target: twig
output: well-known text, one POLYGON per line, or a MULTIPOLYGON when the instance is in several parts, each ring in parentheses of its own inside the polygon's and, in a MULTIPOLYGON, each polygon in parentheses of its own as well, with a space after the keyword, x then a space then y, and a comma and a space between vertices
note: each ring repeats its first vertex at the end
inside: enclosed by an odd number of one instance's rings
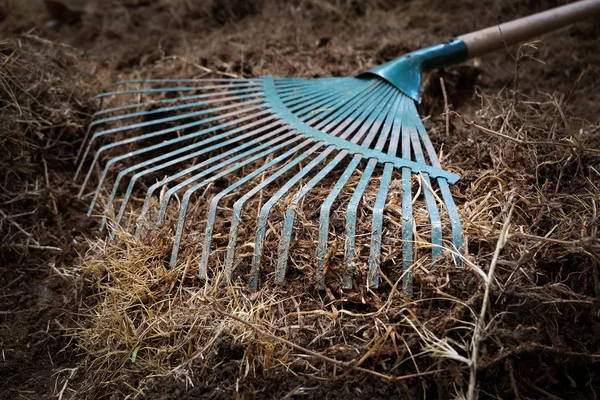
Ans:
POLYGON ((584 152, 589 152, 595 154, 600 154, 600 149, 588 148, 572 144, 548 141, 531 141, 523 140, 516 138, 510 136, 479 125, 472 121, 468 121, 463 117, 458 114, 456 115, 460 116, 467 125, 474 127, 483 132, 494 135, 499 136, 505 139, 510 140, 519 144, 524 145, 549 145, 562 147, 567 148, 577 148, 584 152))
POLYGON ((471 367, 467 399, 472 400, 476 399, 476 378, 478 362, 478 356, 479 346, 484 336, 485 326, 485 316, 488 308, 490 291, 499 255, 507 241, 511 217, 514 209, 514 202, 510 208, 508 215, 505 221, 499 238, 496 247, 490 266, 485 284, 485 290, 480 315, 474 330, 471 360, 471 367))
POLYGON ((449 127, 449 110, 448 99, 444 81, 442 77, 440 77, 440 83, 442 90, 444 101, 444 112, 445 116, 446 132, 446 136, 448 137, 450 136, 449 127))

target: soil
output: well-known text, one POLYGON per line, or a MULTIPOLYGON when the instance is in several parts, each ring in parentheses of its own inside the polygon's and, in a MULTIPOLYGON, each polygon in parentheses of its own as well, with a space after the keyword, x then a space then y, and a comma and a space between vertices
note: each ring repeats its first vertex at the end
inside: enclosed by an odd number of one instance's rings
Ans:
MULTIPOLYGON (((144 380, 142 398, 387 398, 391 396, 431 398, 461 397, 468 374, 462 366, 444 364, 447 373, 389 383, 370 374, 356 373, 342 379, 331 379, 333 367, 324 365, 320 379, 285 368, 270 374, 241 377, 238 361, 244 358, 244 350, 225 343, 219 367, 183 381, 171 375, 146 379, 143 374, 127 371, 117 387, 89 385, 94 367, 83 345, 69 334, 94 296, 92 285, 80 277, 87 251, 96 244, 97 222, 86 217, 87 201, 76 199, 78 187, 73 181, 75 156, 96 106, 92 96, 109 83, 124 78, 196 78, 211 72, 242 77, 272 76, 351 76, 407 52, 467 32, 559 5, 565 1, 463 1, 456 4, 441 0, 393 1, 257 1, 125 0, 104 2, 91 0, 0 1, 1 65, 0 131, 4 153, 1 167, 0 228, 0 350, 0 399, 125 398, 144 380)), ((581 140, 589 148, 600 149, 600 24, 596 18, 544 36, 528 47, 513 47, 458 66, 427 74, 421 112, 436 149, 444 148, 445 163, 463 175, 454 192, 462 208, 474 210, 490 196, 499 201, 480 218, 495 222, 487 226, 474 220, 465 224, 471 257, 488 265, 500 232, 495 219, 507 205, 509 192, 520 198, 517 223, 537 238, 555 233, 562 243, 537 246, 511 241, 502 265, 506 286, 493 292, 494 335, 488 336, 479 373, 480 398, 596 398, 600 382, 599 296, 597 234, 598 156, 578 149, 554 159, 557 147, 534 155, 529 147, 513 146, 472 126, 471 120, 497 131, 503 117, 525 130, 539 125, 544 134, 552 130, 560 109, 571 124, 573 140, 581 140), (451 126, 446 127, 440 77, 444 82, 452 114, 451 126), (519 113, 506 117, 507 107, 518 89, 519 113), (525 278, 509 282, 512 269, 534 271, 525 278), (541 191, 548 201, 535 203, 541 191), (585 141, 582 132, 592 132, 585 141)), ((445 291, 476 310, 481 307, 480 281, 449 269, 454 281, 445 291)), ((451 329, 469 313, 454 305, 448 319, 440 317, 446 312, 442 301, 414 312, 439 319, 439 330, 451 329)), ((422 295, 439 293, 439 287, 422 276, 422 295)), ((385 361, 377 360, 363 366, 385 372, 385 361)), ((370 307, 357 300, 356 313, 370 307)), ((548 140, 542 133, 532 140, 548 140)))

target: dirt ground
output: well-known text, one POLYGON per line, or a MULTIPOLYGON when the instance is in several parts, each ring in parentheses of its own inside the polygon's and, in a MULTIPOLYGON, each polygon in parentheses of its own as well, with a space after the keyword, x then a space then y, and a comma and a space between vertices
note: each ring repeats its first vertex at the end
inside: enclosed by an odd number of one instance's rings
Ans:
MULTIPOLYGON (((164 295, 167 277, 189 293, 204 284, 179 268, 168 274, 151 253, 163 244, 160 234, 144 243, 125 240, 113 245, 97 232, 97 221, 85 216, 89 199, 77 200, 74 159, 96 105, 92 97, 112 81, 142 78, 193 78, 209 76, 351 76, 407 52, 468 32, 565 3, 553 0, 448 2, 440 0, 292 1, 95 0, 0 1, 0 144, 4 149, 0 161, 0 272, 0 399, 154 398, 463 398, 467 392, 472 329, 484 295, 484 281, 472 270, 449 265, 431 273, 424 269, 414 273, 420 290, 417 299, 396 295, 388 285, 375 295, 364 292, 321 295, 296 272, 287 288, 267 288, 262 292, 263 320, 256 317, 257 300, 243 286, 228 293, 217 291, 177 303, 185 321, 204 315, 206 326, 196 331, 179 320, 164 337, 124 337, 115 321, 163 316, 161 308, 148 302, 134 312, 125 286, 134 282, 138 260, 144 259, 148 282, 160 275, 157 288, 148 286, 149 296, 164 295), (310 350, 349 363, 361 360, 360 367, 376 374, 315 359, 226 316, 233 301, 255 326, 310 350), (430 350, 438 341, 422 339, 425 331, 457 351, 455 359, 430 350), (208 350, 200 358, 191 355, 206 342, 208 350), (298 325, 283 316, 297 311, 298 325), (137 363, 130 350, 141 349, 137 363), (118 276, 123 287, 105 276, 118 276)), ((425 97, 419 108, 436 149, 442 149, 444 166, 462 176, 453 190, 463 220, 469 260, 487 272, 511 203, 515 205, 509 238, 499 260, 477 372, 478 398, 596 398, 600 385, 600 301, 598 215, 600 196, 600 27, 599 18, 574 25, 522 47, 517 46, 425 76, 425 97), (444 81, 450 113, 448 126, 440 77, 444 81)))

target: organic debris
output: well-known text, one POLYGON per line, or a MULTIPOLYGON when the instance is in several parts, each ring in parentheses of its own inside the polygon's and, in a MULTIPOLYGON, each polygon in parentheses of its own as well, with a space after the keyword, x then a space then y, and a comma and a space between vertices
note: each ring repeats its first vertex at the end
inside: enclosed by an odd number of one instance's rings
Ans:
MULTIPOLYGON (((316 219, 313 205, 325 198, 327 184, 301 204, 291 259, 295 260, 286 286, 276 286, 268 278, 258 293, 247 290, 245 260, 253 242, 255 212, 246 213, 239 243, 245 245, 232 283, 219 276, 219 260, 227 240, 225 223, 214 231, 222 234, 208 283, 196 277, 204 212, 212 192, 197 201, 193 216, 200 235, 189 235, 178 265, 167 269, 172 225, 146 231, 138 241, 116 226, 118 239, 94 238, 93 223, 83 217, 88 203, 76 201, 73 161, 92 107, 92 95, 119 78, 190 78, 206 76, 255 76, 268 73, 283 76, 350 75, 402 53, 498 21, 540 10, 529 2, 463 2, 448 14, 430 12, 440 6, 437 1, 393 4, 378 0, 366 5, 333 2, 261 3, 247 12, 213 14, 183 1, 125 2, 111 9, 87 8, 78 22, 64 23, 6 42, 1 52, 3 102, 2 143, 9 153, 24 156, 3 164, 2 196, 3 269, 2 371, 9 385, 4 397, 57 395, 60 399, 141 396, 168 398, 295 397, 462 397, 472 393, 503 398, 592 396, 599 383, 598 305, 600 301, 598 221, 600 146, 597 23, 580 24, 509 52, 483 58, 472 64, 429 75, 422 115, 444 165, 463 177, 454 188, 469 248, 460 267, 448 257, 432 269, 424 256, 413 268, 418 295, 409 299, 400 289, 398 228, 395 223, 393 192, 388 199, 384 270, 389 281, 378 291, 341 291, 335 283, 342 271, 344 214, 349 195, 341 199, 333 219, 328 291, 313 289, 316 219), (86 53, 38 38, 42 35, 71 43, 86 53), (30 246, 52 246, 61 250, 37 249, 30 246), (81 257, 73 257, 74 238, 81 257)), ((266 245, 268 260, 276 250, 285 199, 275 208, 266 245)), ((371 191, 359 207, 368 212, 375 195, 371 191)), ((416 234, 427 237, 426 216, 420 216, 424 228, 416 234)), ((260 198, 245 209, 257 211, 260 198)), ((224 205, 222 222, 231 213, 224 205)), ((359 228, 368 233, 368 220, 359 228)))

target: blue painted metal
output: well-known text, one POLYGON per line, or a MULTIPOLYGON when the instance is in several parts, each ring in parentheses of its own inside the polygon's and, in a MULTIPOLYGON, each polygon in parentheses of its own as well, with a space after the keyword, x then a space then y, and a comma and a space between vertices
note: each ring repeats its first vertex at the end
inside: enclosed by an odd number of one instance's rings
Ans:
POLYGON ((367 274, 367 285, 375 290, 380 284, 383 237, 386 229, 385 208, 395 170, 401 174, 401 209, 403 286, 409 295, 413 294, 412 269, 416 256, 414 249, 413 184, 419 184, 429 213, 433 263, 440 259, 443 249, 441 213, 446 213, 452 232, 452 243, 460 253, 463 249, 462 226, 449 186, 459 179, 458 175, 442 169, 434 148, 418 115, 414 100, 419 100, 420 74, 425 70, 462 61, 466 56, 466 48, 460 40, 454 40, 411 53, 352 78, 338 77, 313 79, 264 77, 255 79, 201 79, 133 80, 116 83, 97 97, 102 103, 129 96, 136 102, 104 108, 95 114, 77 156, 81 161, 76 174, 80 174, 84 162, 98 140, 114 138, 96 150, 80 190, 82 196, 94 169, 102 161, 104 165, 88 211, 89 216, 101 198, 104 186, 116 165, 127 164, 115 175, 100 226, 101 230, 118 208, 114 221, 117 226, 124 218, 137 183, 152 176, 164 176, 148 188, 137 221, 135 236, 141 234, 155 194, 162 191, 157 218, 159 226, 165 222, 172 199, 181 195, 170 262, 171 267, 177 262, 192 201, 220 178, 239 176, 210 199, 199 266, 199 276, 207 280, 216 220, 220 202, 233 195, 240 196, 233 204, 231 224, 222 266, 225 278, 230 279, 234 270, 239 226, 245 222, 243 210, 248 200, 285 178, 284 182, 262 206, 259 213, 250 274, 250 287, 258 288, 269 216, 275 204, 287 197, 274 281, 283 283, 286 275, 298 208, 309 193, 331 176, 338 177, 320 208, 315 286, 324 290, 329 246, 331 209, 356 173, 361 176, 349 200, 346 213, 343 288, 352 288, 358 259, 355 254, 359 205, 370 187, 378 186, 373 206, 367 274), (125 195, 119 200, 119 188, 126 183, 125 195))
POLYGON ((415 101, 420 102, 421 82, 421 73, 428 70, 457 64, 467 60, 468 52, 466 44, 461 39, 453 39, 446 42, 418 50, 412 52, 369 70, 359 75, 359 77, 366 77, 374 75, 386 80, 415 101))
POLYGON ((376 159, 383 163, 391 163, 398 168, 407 167, 416 170, 420 170, 428 172, 432 177, 442 177, 447 179, 451 183, 455 183, 461 178, 457 175, 446 171, 442 169, 432 167, 414 162, 407 159, 391 156, 378 150, 375 150, 358 145, 347 140, 330 135, 318 129, 315 129, 305 124, 297 118, 295 114, 288 110, 278 97, 271 77, 264 77, 265 81, 264 90, 267 101, 273 109, 277 110, 279 116, 284 119, 289 126, 304 134, 308 137, 312 137, 317 140, 322 141, 335 146, 339 149, 346 150, 353 154, 360 154, 367 159, 376 159))

